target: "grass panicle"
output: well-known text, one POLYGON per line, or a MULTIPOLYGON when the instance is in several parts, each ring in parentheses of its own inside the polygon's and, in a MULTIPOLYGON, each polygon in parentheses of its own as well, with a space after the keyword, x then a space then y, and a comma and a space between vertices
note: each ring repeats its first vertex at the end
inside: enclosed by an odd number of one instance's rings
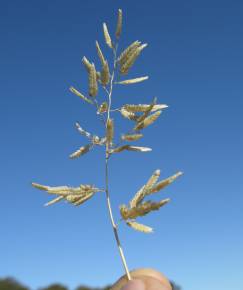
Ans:
MULTIPOLYGON (((125 151, 140 152, 150 152, 152 148, 125 144, 128 142, 135 142, 140 140, 144 136, 140 131, 152 124, 157 120, 163 110, 169 106, 162 104, 157 104, 157 100, 155 97, 151 103, 145 104, 120 104, 118 108, 114 106, 115 101, 120 102, 119 97, 113 98, 115 85, 121 89, 121 85, 138 84, 148 79, 149 76, 121 78, 130 72, 141 53, 148 45, 137 40, 133 42, 124 49, 118 51, 118 46, 123 26, 123 11, 119 9, 115 31, 114 42, 111 37, 106 23, 103 23, 103 31, 105 43, 109 48, 109 55, 104 54, 98 41, 95 42, 98 57, 101 64, 98 72, 94 63, 89 61, 85 56, 81 59, 88 76, 88 96, 84 95, 74 87, 70 87, 70 91, 84 101, 83 104, 88 103, 88 110, 94 108, 94 113, 101 122, 104 130, 102 136, 97 135, 89 132, 80 126, 78 122, 75 123, 76 128, 80 134, 87 139, 87 145, 82 146, 77 150, 72 153, 69 157, 75 159, 89 152, 94 148, 100 146, 104 151, 104 168, 105 173, 104 188, 97 187, 90 184, 82 184, 76 187, 66 186, 50 186, 37 183, 32 183, 33 187, 46 192, 52 196, 51 200, 44 205, 49 206, 62 202, 68 203, 74 206, 79 206, 93 197, 97 192, 101 192, 106 197, 107 208, 117 246, 126 275, 127 280, 131 280, 131 275, 126 260, 121 243, 118 230, 120 223, 116 223, 113 214, 110 197, 110 159, 113 159, 113 153, 121 153, 125 151), (114 142, 119 124, 115 118, 116 112, 120 116, 130 121, 131 128, 124 134, 119 134, 120 137, 118 143, 114 142), (97 96, 99 90, 99 99, 97 96)), ((158 181, 160 177, 160 170, 156 170, 147 181, 135 194, 130 200, 128 205, 124 204, 120 206, 121 223, 122 223, 137 231, 145 233, 152 233, 153 229, 143 224, 138 223, 136 219, 158 210, 169 202, 170 198, 157 201, 146 200, 146 198, 160 191, 166 187, 179 177, 182 173, 180 171, 164 180, 158 181)), ((91 170, 93 175, 95 174, 93 166, 91 170)))

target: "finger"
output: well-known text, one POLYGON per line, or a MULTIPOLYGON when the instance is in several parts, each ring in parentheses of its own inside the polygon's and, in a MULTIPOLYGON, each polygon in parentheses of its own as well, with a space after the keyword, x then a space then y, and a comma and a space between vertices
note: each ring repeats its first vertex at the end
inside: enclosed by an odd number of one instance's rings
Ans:
POLYGON ((147 268, 148 269, 139 269, 131 272, 131 273, 132 280, 128 282, 126 276, 124 276, 117 281, 110 290, 172 290, 171 285, 166 277, 159 272, 155 270, 147 268))

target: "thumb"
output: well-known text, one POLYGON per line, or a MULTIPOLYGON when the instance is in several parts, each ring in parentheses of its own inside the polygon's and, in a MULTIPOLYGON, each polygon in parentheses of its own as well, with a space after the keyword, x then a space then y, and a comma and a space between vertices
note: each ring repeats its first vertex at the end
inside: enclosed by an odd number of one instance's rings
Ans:
POLYGON ((172 290, 171 285, 167 279, 160 273, 152 269, 140 269, 131 272, 132 280, 127 282, 126 277, 123 277, 116 282, 111 289, 112 290, 172 290))

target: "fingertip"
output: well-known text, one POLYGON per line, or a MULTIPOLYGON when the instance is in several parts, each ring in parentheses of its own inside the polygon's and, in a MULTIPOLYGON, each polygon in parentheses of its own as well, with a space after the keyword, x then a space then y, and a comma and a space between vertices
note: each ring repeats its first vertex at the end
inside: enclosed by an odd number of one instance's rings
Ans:
POLYGON ((127 282, 127 284, 122 287, 121 290, 145 290, 145 285, 143 281, 142 280, 134 279, 135 280, 131 280, 127 282))
POLYGON ((160 272, 154 269, 150 268, 142 268, 131 272, 132 277, 136 278, 137 277, 142 276, 146 276, 154 278, 158 280, 169 289, 171 289, 171 285, 169 281, 166 277, 165 275, 164 275, 160 272))
POLYGON ((160 272, 153 269, 148 268, 144 268, 142 269, 138 269, 130 272, 131 274, 132 280, 128 281, 127 280, 126 276, 121 277, 113 286, 110 290, 172 290, 171 285, 167 278, 162 274, 160 272))

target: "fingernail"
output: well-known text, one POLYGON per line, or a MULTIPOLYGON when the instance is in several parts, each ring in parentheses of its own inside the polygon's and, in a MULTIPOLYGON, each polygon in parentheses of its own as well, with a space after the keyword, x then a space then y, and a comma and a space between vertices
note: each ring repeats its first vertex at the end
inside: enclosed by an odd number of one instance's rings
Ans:
POLYGON ((121 290, 145 290, 145 283, 144 285, 143 281, 139 280, 133 280, 129 281, 126 285, 121 288, 121 290))

